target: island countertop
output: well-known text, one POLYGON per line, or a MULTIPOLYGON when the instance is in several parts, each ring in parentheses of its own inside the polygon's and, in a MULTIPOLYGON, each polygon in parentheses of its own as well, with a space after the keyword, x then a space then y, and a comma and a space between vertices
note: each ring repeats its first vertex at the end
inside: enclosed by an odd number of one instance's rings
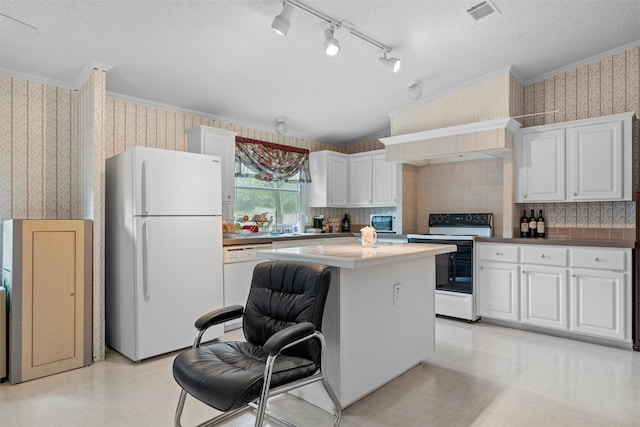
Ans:
POLYGON ((397 261, 437 255, 456 251, 456 245, 438 244, 426 245, 422 244, 394 242, 379 242, 373 248, 365 247, 358 243, 319 245, 265 250, 257 252, 257 257, 262 259, 285 260, 296 260, 320 263, 334 267, 353 269, 397 261))

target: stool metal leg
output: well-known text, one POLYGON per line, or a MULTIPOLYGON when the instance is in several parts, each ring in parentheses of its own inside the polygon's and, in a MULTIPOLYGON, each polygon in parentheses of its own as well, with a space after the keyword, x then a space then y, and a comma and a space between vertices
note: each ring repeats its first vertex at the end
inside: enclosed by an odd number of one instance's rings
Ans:
POLYGON ((273 367, 276 356, 269 355, 266 362, 265 367, 263 378, 263 385, 259 402, 258 407, 258 412, 256 416, 255 427, 262 427, 268 399, 269 395, 269 391, 273 367))

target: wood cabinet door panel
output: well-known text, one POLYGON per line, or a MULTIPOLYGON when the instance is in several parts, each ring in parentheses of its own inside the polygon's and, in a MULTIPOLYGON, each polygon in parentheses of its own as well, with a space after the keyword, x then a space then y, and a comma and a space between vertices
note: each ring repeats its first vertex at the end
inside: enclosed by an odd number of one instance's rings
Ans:
POLYGON ((33 233, 33 300, 32 329, 33 333, 32 342, 32 366, 38 366, 65 359, 73 358, 75 354, 75 298, 76 282, 75 259, 75 231, 45 231, 33 233))

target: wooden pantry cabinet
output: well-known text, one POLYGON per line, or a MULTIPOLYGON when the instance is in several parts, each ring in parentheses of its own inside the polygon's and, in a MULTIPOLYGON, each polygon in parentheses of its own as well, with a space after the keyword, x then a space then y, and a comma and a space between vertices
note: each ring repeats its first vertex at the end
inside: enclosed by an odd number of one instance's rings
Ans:
POLYGON ((83 220, 8 220, 3 222, 3 281, 8 290, 9 309, 8 379, 13 384, 88 365, 91 363, 92 305, 92 222, 83 220))
POLYGON ((545 245, 544 242, 527 244, 513 244, 476 242, 476 290, 477 312, 482 318, 493 319, 545 331, 556 331, 567 337, 580 337, 599 342, 631 347, 631 301, 631 248, 545 245))
POLYGON ((516 201, 521 203, 563 201, 576 202, 580 201, 631 200, 633 191, 632 176, 632 124, 634 112, 533 127, 523 128, 517 133, 516 159, 517 169, 516 201))

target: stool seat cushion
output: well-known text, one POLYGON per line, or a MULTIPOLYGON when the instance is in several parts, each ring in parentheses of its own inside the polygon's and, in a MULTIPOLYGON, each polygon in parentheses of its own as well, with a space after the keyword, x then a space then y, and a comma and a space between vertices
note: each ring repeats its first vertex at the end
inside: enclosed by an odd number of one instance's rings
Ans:
MULTIPOLYGON (((221 411, 227 411, 242 407, 254 400, 260 393, 263 383, 264 368, 268 356, 261 347, 247 342, 219 342, 188 350, 176 357, 173 367, 174 378, 184 390, 204 403, 221 411)), ((276 359, 272 373, 271 388, 313 375, 319 367, 313 361, 281 353, 276 359)))

